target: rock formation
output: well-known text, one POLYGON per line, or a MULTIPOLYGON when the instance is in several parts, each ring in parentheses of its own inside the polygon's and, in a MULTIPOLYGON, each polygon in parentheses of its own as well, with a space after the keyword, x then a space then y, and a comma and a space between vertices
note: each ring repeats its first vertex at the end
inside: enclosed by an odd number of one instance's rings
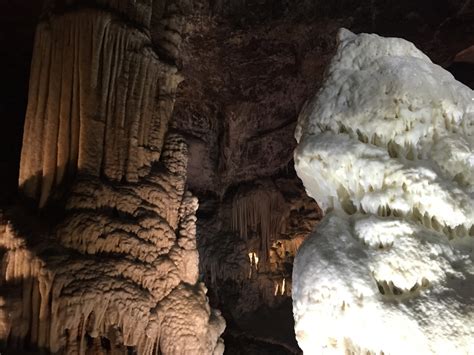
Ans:
POLYGON ((102 176, 110 180, 134 182, 149 173, 152 162, 159 160, 160 154, 172 109, 174 93, 180 80, 176 67, 161 60, 153 50, 149 30, 153 3, 150 1, 134 6, 125 1, 119 1, 109 4, 105 1, 104 5, 108 10, 81 8, 77 10, 66 10, 62 15, 56 15, 59 5, 51 4, 51 14, 38 25, 31 72, 28 106, 26 115, 19 183, 26 196, 39 199, 40 207, 44 206, 54 189, 61 185, 68 176, 74 176, 76 171, 93 176, 102 176), (136 26, 126 22, 118 16, 124 16, 136 26))
POLYGON ((0 231, 2 267, 0 271, 1 288, 0 339, 7 348, 43 349, 55 353, 126 353, 131 350, 141 354, 218 354, 224 352, 220 336, 225 326, 223 318, 208 305, 205 286, 199 280, 195 214, 199 203, 186 189, 187 145, 182 136, 168 131, 176 88, 181 79, 173 60, 178 53, 180 38, 180 8, 178 3, 159 1, 97 1, 54 1, 46 4, 43 18, 37 29, 22 152, 19 184, 22 194, 41 209, 41 216, 51 222, 10 211, 3 213, 0 231), (155 21, 153 39, 165 45, 155 52, 150 29, 150 21, 155 21), (58 209, 66 209, 59 215, 54 215, 58 209))
POLYGON ((314 234, 304 242, 296 258, 293 273, 293 300, 296 337, 305 354, 474 354, 474 348, 474 163, 474 92, 460 83, 407 41, 367 34, 356 35, 346 30, 340 30, 337 51, 328 69, 324 83, 317 95, 302 111, 296 131, 296 138, 299 144, 295 152, 295 167, 309 195, 316 199, 327 213, 314 234))
MULTIPOLYGON (((43 162, 23 160, 22 169, 36 170, 36 177, 22 183, 23 195, 29 190, 37 206, 44 197, 39 217, 27 211, 9 208, 16 203, 21 144, 34 30, 40 16, 41 26, 55 28, 55 36, 60 36, 58 25, 51 27, 54 22, 86 10, 110 16, 111 24, 98 22, 103 31, 101 55, 76 51, 74 42, 69 46, 86 61, 93 56, 104 61, 114 44, 112 27, 128 28, 120 35, 124 42, 136 43, 138 49, 119 58, 141 78, 140 71, 151 76, 158 70, 156 87, 165 87, 156 96, 160 102, 170 99, 173 109, 172 117, 163 116, 150 107, 155 123, 168 121, 168 129, 185 137, 189 156, 185 188, 199 198, 196 226, 196 237, 201 280, 208 286, 209 303, 222 311, 227 323, 223 337, 228 353, 261 354, 300 354, 295 338, 291 299, 292 285, 291 276, 295 251, 321 217, 317 203, 307 195, 293 168, 294 134, 298 114, 305 101, 321 85, 324 72, 335 50, 335 34, 341 26, 360 32, 372 32, 409 39, 435 62, 448 68, 457 79, 472 87, 472 64, 459 62, 451 64, 457 54, 473 45, 474 1, 456 1, 400 0, 395 2, 351 0, 326 1, 250 0, 219 0, 115 1, 71 0, 50 2, 41 16, 42 1, 16 0, 1 3, 0 39, 2 76, 0 87, 0 115, 3 119, 0 134, 0 209, 5 210, 3 219, 30 249, 39 241, 50 236, 82 208, 75 208, 81 188, 74 185, 99 186, 100 191, 124 191, 123 187, 136 187, 163 168, 163 163, 157 163, 163 147, 127 139, 135 134, 130 126, 116 134, 128 144, 115 143, 94 159, 83 149, 85 160, 115 161, 113 165, 99 166, 99 173, 78 174, 79 161, 75 162, 70 152, 50 146, 47 156, 51 160, 43 172, 43 162), (175 92, 164 83, 170 78, 179 81, 184 78, 175 92), (241 211, 252 218, 233 219, 241 211), (139 51, 150 61, 144 68, 139 51), (128 148, 142 153, 131 153, 129 162, 128 148), (53 178, 46 172, 56 171, 53 178), (279 226, 271 224, 282 219, 279 226), (55 165, 51 159, 63 162, 55 165)), ((110 195, 107 202, 100 201, 101 207, 88 211, 92 216, 110 213, 113 218, 132 223, 124 203, 114 210, 107 207, 110 195)), ((134 110, 144 98, 135 85, 136 96, 128 100, 130 121, 147 115, 134 110)), ((132 87, 125 68, 121 79, 106 85, 123 94, 132 87)), ((92 112, 98 120, 114 122, 115 115, 101 108, 92 112)), ((75 34, 92 32, 85 21, 80 32, 70 27, 64 30, 75 34)), ((42 134, 32 129, 28 137, 44 142, 42 134)), ((107 146, 111 135, 102 138, 94 133, 94 139, 107 146)), ((41 82, 55 71, 53 66, 38 78, 41 82)), ((93 89, 81 91, 91 100, 96 100, 93 89)), ((42 143, 33 153, 41 158, 45 154, 42 143)), ((61 70, 67 79, 67 61, 61 61, 61 70)), ((45 52, 51 51, 51 44, 43 43, 45 52)), ((85 251, 89 242, 77 248, 85 251)), ((57 252, 70 253, 70 247, 57 252)), ((51 114, 51 125, 58 118, 51 114)), ((141 199, 132 199, 142 207, 141 199)), ((466 60, 464 54, 455 60, 466 60)), ((57 130, 65 133, 67 126, 57 130)), ((83 43, 93 43, 86 37, 83 43)), ((89 200, 83 206, 93 206, 89 200)), ((86 335, 88 345, 92 338, 86 335)))

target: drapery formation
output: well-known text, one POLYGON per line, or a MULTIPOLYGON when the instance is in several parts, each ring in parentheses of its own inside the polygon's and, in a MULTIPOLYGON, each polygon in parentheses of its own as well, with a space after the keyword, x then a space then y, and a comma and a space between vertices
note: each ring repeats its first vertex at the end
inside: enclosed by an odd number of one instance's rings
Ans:
MULTIPOLYGON (((149 27, 153 10, 159 9, 167 22, 177 13, 177 6, 162 6, 151 1, 48 2, 36 38, 21 161, 20 188, 24 195, 37 202, 40 207, 64 205, 65 212, 52 224, 20 218, 13 212, 4 213, 1 223, 1 243, 0 338, 8 348, 46 349, 52 352, 75 353, 116 351, 124 354, 130 346, 140 354, 223 353, 223 343, 219 337, 225 326, 223 318, 208 306, 205 286, 198 281, 198 254, 195 241, 197 200, 186 189, 187 145, 181 136, 166 131, 173 107, 174 94, 181 77, 172 62, 158 57, 152 46, 149 27), (173 15, 166 14, 166 8, 173 8, 173 15), (27 231, 22 224, 32 226, 27 231)), ((179 37, 174 46, 179 48, 179 37)))
POLYGON ((26 116, 20 172, 20 187, 26 195, 39 200, 40 206, 44 206, 52 191, 68 177, 74 176, 77 171, 95 176, 104 176, 111 180, 135 182, 149 172, 151 164, 159 159, 164 137, 173 107, 175 90, 181 79, 175 67, 160 60, 152 47, 149 33, 126 22, 110 12, 94 9, 83 9, 52 16, 38 25, 32 65, 28 106, 26 116))
POLYGON ((1 338, 15 341, 8 346, 22 346, 44 348, 54 352, 83 353, 105 337, 110 343, 109 347, 125 353, 126 346, 135 347, 139 354, 150 354, 159 349, 163 353, 218 353, 222 351, 222 343, 218 340, 225 323, 218 313, 208 307, 205 286, 198 282, 198 257, 195 238, 195 215, 197 200, 184 190, 186 145, 179 136, 168 135, 163 155, 163 171, 159 174, 151 174, 136 184, 119 184, 103 183, 94 179, 79 179, 75 184, 68 201, 66 218, 47 239, 33 247, 28 244, 35 236, 23 237, 12 222, 4 221, 1 239, 4 251, 2 263, 2 290, 3 308, 0 312, 2 320, 1 338))

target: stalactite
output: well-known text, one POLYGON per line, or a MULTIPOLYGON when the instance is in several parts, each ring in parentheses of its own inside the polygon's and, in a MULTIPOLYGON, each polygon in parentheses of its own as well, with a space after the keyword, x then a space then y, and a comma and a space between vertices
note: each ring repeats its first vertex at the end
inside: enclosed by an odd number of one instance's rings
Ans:
POLYGON ((258 232, 260 239, 260 249, 263 264, 267 261, 268 255, 272 240, 276 239, 282 230, 283 224, 283 217, 285 202, 280 192, 273 189, 258 189, 245 193, 238 193, 234 198, 232 205, 232 229, 239 232, 242 239, 248 239, 248 229, 258 232))
POLYGON ((173 105, 173 94, 180 80, 176 68, 159 60, 158 56, 150 49, 151 43, 147 34, 117 21, 110 13, 93 10, 82 10, 60 16, 38 26, 31 73, 31 87, 26 117, 22 156, 20 170, 20 186, 27 196, 39 199, 40 207, 45 204, 53 189, 78 170, 96 176, 103 175, 112 180, 138 181, 139 176, 146 175, 152 162, 159 159, 164 136, 173 105), (160 122, 159 133, 150 128, 155 120, 160 122), (160 112, 160 118, 156 120, 156 112, 160 112))
POLYGON ((198 281, 198 253, 196 249, 196 221, 197 199, 186 191, 187 145, 181 136, 167 131, 177 85, 181 80, 176 67, 158 56, 152 48, 149 27, 153 2, 149 0, 98 0, 85 5, 73 0, 66 3, 50 1, 36 35, 22 152, 19 183, 23 194, 37 201, 40 207, 57 202, 52 198, 65 186, 68 193, 64 198, 66 213, 58 224, 44 226, 41 222, 29 232, 15 227, 18 219, 14 214, 0 221, 1 266, 0 271, 0 340, 10 348, 21 348, 24 343, 56 353, 84 354, 100 346, 100 337, 109 339, 112 349, 125 354, 131 346, 139 354, 180 354, 184 350, 196 354, 221 354, 224 346, 219 338, 225 326, 223 318, 208 306, 205 286, 198 281), (61 13, 61 5, 69 9, 61 13))

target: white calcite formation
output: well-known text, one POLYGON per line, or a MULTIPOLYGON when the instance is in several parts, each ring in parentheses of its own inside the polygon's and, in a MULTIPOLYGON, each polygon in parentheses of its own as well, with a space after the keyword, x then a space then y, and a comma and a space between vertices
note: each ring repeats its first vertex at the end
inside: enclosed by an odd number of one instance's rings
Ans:
POLYGON ((297 255, 293 272, 293 301, 296 336, 304 354, 474 354, 474 109, 474 92, 454 79, 452 75, 433 63, 412 44, 402 39, 384 38, 371 34, 356 35, 346 30, 340 30, 337 51, 328 69, 324 83, 317 95, 303 110, 296 131, 296 138, 299 144, 295 152, 295 167, 308 192, 323 208, 327 214, 313 235, 304 242, 297 255))
POLYGON ((222 333, 226 324, 218 311, 209 308, 205 285, 199 282, 198 255, 196 244, 196 211, 199 203, 186 189, 187 146, 182 137, 167 131, 179 77, 176 67, 162 61, 152 48, 148 27, 157 1, 108 1, 88 2, 89 8, 77 5, 50 2, 37 32, 21 161, 20 190, 41 207, 46 206, 42 213, 47 215, 65 203, 65 212, 55 217, 55 222, 37 221, 34 217, 13 212, 6 212, 0 221, 0 341, 10 349, 40 349, 63 354, 126 354, 133 350, 140 354, 221 354, 223 350, 222 333))

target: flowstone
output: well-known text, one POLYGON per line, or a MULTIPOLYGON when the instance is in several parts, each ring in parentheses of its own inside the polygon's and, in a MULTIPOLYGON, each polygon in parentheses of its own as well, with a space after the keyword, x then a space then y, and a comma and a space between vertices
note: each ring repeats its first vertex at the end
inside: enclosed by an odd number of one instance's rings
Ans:
POLYGON ((118 0, 72 1, 48 1, 36 34, 20 168, 19 187, 22 195, 39 208, 36 215, 25 213, 20 217, 13 211, 0 212, 0 343, 9 351, 25 350, 67 354, 128 354, 222 354, 224 348, 221 336, 226 324, 219 311, 210 308, 204 284, 199 281, 199 259, 196 243, 196 213, 198 202, 185 187, 189 147, 180 135, 168 131, 176 89, 181 77, 171 60, 158 55, 152 42, 151 21, 157 21, 167 28, 157 37, 160 41, 173 31, 164 48, 175 55, 180 40, 179 1, 144 1, 118 0), (38 216, 47 217, 47 221, 38 221, 38 216))
POLYGON ((405 40, 368 34, 356 35, 343 29, 339 33, 338 49, 328 69, 322 88, 301 113, 295 135, 299 144, 295 152, 295 167, 309 195, 314 198, 327 213, 315 232, 303 243, 296 258, 293 273, 293 303, 296 335, 300 346, 306 354, 474 354, 474 188, 474 93, 405 40))

